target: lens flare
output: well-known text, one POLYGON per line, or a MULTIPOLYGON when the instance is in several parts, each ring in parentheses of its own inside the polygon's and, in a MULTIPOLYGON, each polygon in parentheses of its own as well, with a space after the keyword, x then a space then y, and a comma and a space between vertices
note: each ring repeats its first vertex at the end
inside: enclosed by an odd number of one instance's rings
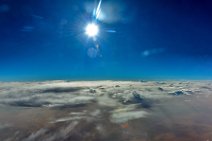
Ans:
POLYGON ((86 26, 85 30, 85 34, 90 37, 94 37, 98 35, 99 31, 99 29, 98 25, 97 25, 94 23, 90 23, 86 26))

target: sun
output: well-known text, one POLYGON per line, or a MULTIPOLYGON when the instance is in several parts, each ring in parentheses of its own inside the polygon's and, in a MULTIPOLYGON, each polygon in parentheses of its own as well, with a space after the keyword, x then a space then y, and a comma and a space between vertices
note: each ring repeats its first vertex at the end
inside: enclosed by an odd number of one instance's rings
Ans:
POLYGON ((89 37, 93 37, 97 36, 99 32, 99 28, 97 24, 93 23, 89 23, 86 27, 85 30, 85 34, 89 37))

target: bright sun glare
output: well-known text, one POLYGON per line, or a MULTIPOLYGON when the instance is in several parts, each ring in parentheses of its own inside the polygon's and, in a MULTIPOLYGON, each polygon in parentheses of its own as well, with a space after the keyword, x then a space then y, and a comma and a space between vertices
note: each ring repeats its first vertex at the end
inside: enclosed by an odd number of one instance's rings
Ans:
POLYGON ((99 31, 99 29, 98 25, 95 24, 95 23, 91 23, 87 25, 85 29, 85 34, 90 37, 94 37, 98 35, 99 31))

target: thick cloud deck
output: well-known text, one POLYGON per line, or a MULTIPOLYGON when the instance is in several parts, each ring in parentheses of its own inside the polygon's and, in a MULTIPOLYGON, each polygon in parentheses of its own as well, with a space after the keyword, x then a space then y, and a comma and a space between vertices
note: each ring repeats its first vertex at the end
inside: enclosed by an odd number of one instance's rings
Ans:
MULTIPOLYGON (((197 127, 208 133, 212 131, 205 123, 210 124, 210 120, 200 125, 194 122, 199 121, 199 114, 204 117, 210 116, 210 111, 198 113, 190 107, 196 107, 196 109, 209 110, 207 107, 211 107, 210 103, 212 89, 212 85, 211 81, 77 81, 73 82, 63 81, 47 81, 43 82, 20 82, 0 83, 0 137, 4 140, 17 140, 32 141, 41 140, 45 141, 70 140, 90 140, 91 137, 94 140, 113 140, 115 135, 118 140, 124 140, 129 133, 130 138, 135 136, 142 140, 146 140, 148 136, 144 133, 153 134, 164 141, 167 137, 159 135, 160 131, 169 132, 170 121, 172 125, 182 124, 182 127, 186 126, 188 128, 174 127, 176 131, 188 129, 193 133, 193 127, 187 123, 197 124, 197 127), (189 119, 189 122, 184 123, 184 119, 189 119), (154 131, 158 128, 160 130, 154 131)), ((170 133, 167 133, 168 136, 174 136, 170 133)))

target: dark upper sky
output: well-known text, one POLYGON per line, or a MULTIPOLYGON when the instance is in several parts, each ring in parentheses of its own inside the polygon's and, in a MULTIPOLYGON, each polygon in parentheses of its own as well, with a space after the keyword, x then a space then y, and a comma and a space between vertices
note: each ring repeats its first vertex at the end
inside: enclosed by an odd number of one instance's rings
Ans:
POLYGON ((209 0, 102 0, 101 13, 97 22, 100 28, 100 32, 95 41, 84 34, 84 29, 87 23, 91 22, 93 18, 93 10, 97 5, 99 1, 83 0, 0 0, 0 80, 21 80, 28 79, 32 80, 41 79, 212 79, 212 2, 209 0))

